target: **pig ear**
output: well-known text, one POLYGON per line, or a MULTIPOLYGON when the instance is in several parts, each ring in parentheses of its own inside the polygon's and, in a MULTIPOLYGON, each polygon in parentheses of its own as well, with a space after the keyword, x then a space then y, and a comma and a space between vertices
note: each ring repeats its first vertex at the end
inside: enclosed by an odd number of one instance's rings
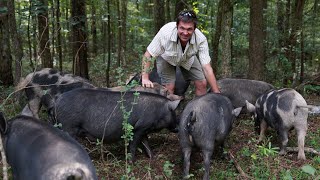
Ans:
POLYGON ((0 112, 0 130, 1 134, 5 134, 7 129, 7 124, 2 112, 0 112))
POLYGON ((168 106, 169 110, 170 110, 174 111, 177 107, 179 104, 181 100, 176 100, 174 101, 168 101, 168 106))
POLYGON ((248 111, 248 112, 253 113, 251 112, 255 112, 255 110, 256 110, 254 105, 250 103, 246 100, 246 107, 248 111))
POLYGON ((236 117, 239 115, 242 109, 242 107, 239 107, 235 109, 232 111, 232 114, 236 117))

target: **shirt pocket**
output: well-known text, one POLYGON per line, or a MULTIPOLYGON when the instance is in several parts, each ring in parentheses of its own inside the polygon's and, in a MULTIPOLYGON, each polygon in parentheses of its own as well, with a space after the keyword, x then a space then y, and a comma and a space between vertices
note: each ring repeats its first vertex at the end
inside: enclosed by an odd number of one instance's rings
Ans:
POLYGON ((178 53, 174 51, 166 51, 162 54, 162 58, 168 61, 170 61, 176 63, 176 58, 177 60, 178 53))

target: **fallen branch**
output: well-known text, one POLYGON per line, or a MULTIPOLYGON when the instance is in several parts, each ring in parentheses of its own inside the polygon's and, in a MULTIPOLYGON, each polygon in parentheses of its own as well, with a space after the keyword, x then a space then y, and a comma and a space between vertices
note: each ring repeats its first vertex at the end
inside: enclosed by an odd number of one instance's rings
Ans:
POLYGON ((229 153, 228 151, 229 156, 233 162, 236 168, 240 174, 242 178, 243 177, 245 179, 251 179, 242 169, 241 167, 236 160, 234 156, 231 152, 230 150, 229 153))
MULTIPOLYGON (((305 152, 314 154, 319 155, 320 155, 320 152, 312 148, 306 147, 304 149, 305 152)), ((299 151, 298 147, 288 147, 285 149, 289 152, 298 152, 299 151)))

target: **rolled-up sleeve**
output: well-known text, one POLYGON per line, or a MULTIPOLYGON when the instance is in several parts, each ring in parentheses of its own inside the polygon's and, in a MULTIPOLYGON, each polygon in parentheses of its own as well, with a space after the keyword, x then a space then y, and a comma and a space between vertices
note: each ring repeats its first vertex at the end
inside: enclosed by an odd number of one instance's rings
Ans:
POLYGON ((161 31, 159 31, 153 39, 147 48, 148 52, 150 53, 152 57, 156 57, 162 54, 163 52, 164 54, 164 49, 161 43, 161 31))
POLYGON ((205 39, 199 44, 199 48, 198 55, 202 65, 210 63, 211 59, 209 54, 209 50, 208 43, 206 39, 205 39))

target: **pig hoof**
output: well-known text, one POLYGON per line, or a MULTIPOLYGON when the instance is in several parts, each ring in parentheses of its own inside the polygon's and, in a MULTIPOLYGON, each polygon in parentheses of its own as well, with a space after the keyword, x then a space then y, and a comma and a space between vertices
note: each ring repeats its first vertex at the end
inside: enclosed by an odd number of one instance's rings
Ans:
POLYGON ((306 158, 304 154, 298 154, 298 160, 306 160, 306 158))
POLYGON ((285 155, 286 153, 286 151, 285 150, 281 150, 279 153, 279 155, 285 155))

